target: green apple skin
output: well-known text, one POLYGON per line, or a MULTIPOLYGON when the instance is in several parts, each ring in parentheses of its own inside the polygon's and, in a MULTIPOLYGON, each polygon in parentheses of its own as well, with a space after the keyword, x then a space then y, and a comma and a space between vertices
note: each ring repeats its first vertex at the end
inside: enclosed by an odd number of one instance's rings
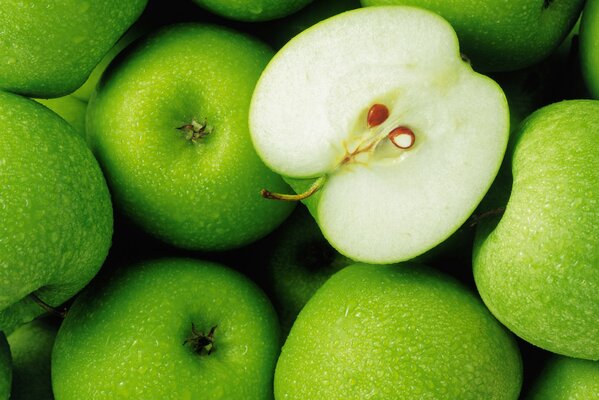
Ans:
POLYGON ((588 89, 593 98, 599 99, 599 1, 595 0, 587 0, 582 16, 580 27, 580 52, 582 72, 584 78, 588 89))
POLYGON ((13 372, 11 395, 11 400, 54 400, 51 383, 51 355, 53 346, 58 329, 58 325, 51 321, 42 319, 37 319, 18 328, 8 336, 8 341, 12 358, 13 372))
POLYGON ((587 400, 599 398, 599 362, 553 355, 545 365, 539 377, 537 377, 529 394, 526 398, 530 400, 560 400, 564 399, 573 400, 587 400))
POLYGON ((301 311, 283 347, 275 372, 275 399, 415 399, 517 399, 522 381, 522 367, 519 350, 511 334, 495 320, 478 298, 455 280, 423 265, 405 263, 397 265, 376 265, 356 264, 346 267, 331 277, 316 293, 301 311))
POLYGON ((75 130, 83 138, 87 137, 85 132, 87 103, 78 99, 72 95, 68 95, 63 97, 48 99, 34 99, 34 100, 50 109, 56 113, 72 126, 75 130))
POLYGON ((8 333, 17 326, 41 314, 43 309, 28 296, 33 293, 47 304, 58 306, 71 297, 87 284, 100 268, 111 244, 113 221, 110 194, 99 166, 85 142, 69 124, 45 107, 33 101, 14 94, 0 92, 0 165, 0 185, 3 189, 0 201, 0 238, 3 244, 0 250, 0 329, 8 333))
POLYGON ((279 350, 279 329, 275 311, 266 296, 249 280, 242 275, 221 265, 203 261, 184 259, 162 259, 143 263, 127 269, 103 285, 90 287, 73 304, 57 335, 52 357, 52 379, 56 400, 81 399, 174 399, 268 399, 272 397, 272 382, 276 360, 279 350), (191 336, 192 325, 205 334, 215 327, 212 353, 196 353, 186 340, 191 336))
POLYGON ((266 272, 269 292, 280 319, 283 333, 288 333, 295 319, 303 307, 322 284, 332 275, 346 266, 354 262, 343 256, 331 247, 320 231, 316 223, 303 206, 298 206, 295 211, 276 232, 272 245, 266 272))
POLYGON ((267 35, 265 35, 265 40, 276 48, 280 48, 296 35, 317 23, 323 20, 346 11, 361 7, 359 0, 315 0, 300 11, 285 18, 279 19, 274 21, 268 26, 267 35))
POLYGON ((599 330, 595 316, 599 314, 599 271, 596 267, 599 263, 599 214, 596 205, 599 200, 599 149, 596 134, 599 129, 599 100, 572 100, 553 104, 542 108, 526 119, 517 135, 512 158, 513 185, 507 206, 501 219, 480 221, 475 241, 473 258, 474 276, 477 287, 486 305, 501 322, 524 340, 549 351, 573 357, 595 360, 599 358, 599 330), (566 142, 557 139, 565 133, 566 142))
POLYGON ((5 335, 0 330, 0 400, 8 400, 10 396, 11 385, 12 377, 12 365, 9 347, 5 335))
POLYGON ((3 39, 0 43, 0 89, 40 98, 60 97, 72 92, 82 85, 96 65, 133 22, 137 19, 146 6, 147 0, 132 0, 124 2, 117 0, 96 0, 92 1, 70 0, 55 1, 45 5, 35 0, 24 1, 3 1, 0 7, 0 21, 2 21, 3 39))
POLYGON ((211 12, 226 18, 241 21, 265 21, 284 17, 297 11, 311 2, 313 0, 287 0, 283 1, 277 0, 193 0, 195 3, 211 12))
POLYGON ((116 204, 134 221, 150 233, 173 245, 184 248, 209 251, 231 249, 254 241, 274 230, 292 211, 294 204, 280 202, 276 204, 265 200, 259 194, 262 188, 272 186, 284 191, 289 189, 282 179, 265 166, 255 152, 249 135, 248 114, 251 95, 262 70, 272 55, 272 51, 256 40, 236 32, 213 26, 192 24, 183 24, 165 28, 143 42, 104 77, 88 106, 87 123, 88 139, 106 174, 116 204), (212 126, 212 132, 196 141, 187 139, 181 127, 194 121, 212 126))
POLYGON ((474 69, 480 71, 504 71, 520 69, 535 64, 546 57, 559 46, 576 22, 584 4, 584 0, 512 0, 499 2, 494 0, 409 0, 361 0, 363 6, 408 5, 426 8, 439 14, 450 22, 458 35, 462 52, 471 60, 474 69))
POLYGON ((80 86, 76 91, 72 93, 72 96, 84 102, 88 102, 95 88, 104 72, 116 56, 133 42, 150 30, 150 27, 143 20, 139 20, 116 42, 95 67, 83 85, 80 86))

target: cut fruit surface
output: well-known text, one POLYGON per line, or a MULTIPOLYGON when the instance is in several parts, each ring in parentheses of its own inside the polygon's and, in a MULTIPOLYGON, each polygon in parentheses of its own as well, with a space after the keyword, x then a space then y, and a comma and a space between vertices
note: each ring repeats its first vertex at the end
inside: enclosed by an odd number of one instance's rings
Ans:
POLYGON ((417 8, 396 6, 353 10, 321 22, 290 41, 273 59, 264 72, 254 93, 250 115, 252 138, 258 153, 273 170, 289 178, 314 178, 326 176, 318 201, 309 204, 325 236, 340 252, 356 260, 385 263, 413 258, 444 240, 466 220, 488 188, 497 171, 505 149, 509 128, 507 104, 503 93, 495 82, 475 72, 461 59, 456 36, 449 24, 439 16, 417 8), (373 118, 373 109, 381 111, 381 105, 387 108, 389 116, 373 118))

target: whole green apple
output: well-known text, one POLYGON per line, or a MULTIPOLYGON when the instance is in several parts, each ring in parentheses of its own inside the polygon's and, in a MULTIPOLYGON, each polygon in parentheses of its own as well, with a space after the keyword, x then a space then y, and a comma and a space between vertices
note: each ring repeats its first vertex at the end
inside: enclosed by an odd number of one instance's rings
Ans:
POLYGON ((414 7, 390 6, 363 8, 342 13, 320 22, 291 39, 269 63, 256 86, 250 110, 250 128, 255 148, 266 164, 288 181, 298 195, 288 195, 264 186, 263 196, 271 199, 304 201, 326 238, 337 251, 354 260, 371 263, 390 263, 412 259, 433 248, 447 239, 468 219, 490 186, 500 166, 509 134, 509 113, 504 93, 494 81, 477 73, 460 57, 457 38, 449 23, 432 12, 414 7))
POLYGON ((314 0, 287 0, 283 1, 279 0, 192 0, 198 5, 214 13, 226 18, 243 21, 262 21, 275 19, 284 17, 297 11, 314 0))
POLYGON ((38 319, 21 326, 7 337, 12 358, 13 368, 13 376, 10 400, 54 400, 51 384, 51 354, 58 328, 57 324, 50 320, 38 319))
POLYGON ((585 0, 507 0, 503 1, 487 0, 360 0, 364 6, 407 5, 425 8, 435 12, 447 19, 455 29, 459 38, 462 52, 470 59, 475 70, 484 71, 503 71, 524 68, 542 60, 558 47, 577 21, 585 0))
POLYGON ((493 314, 505 325, 524 340, 549 351, 573 357, 595 360, 599 358, 599 328, 596 317, 599 313, 599 209, 599 142, 596 137, 599 130, 599 100, 572 100, 546 106, 532 114, 522 125, 515 142, 511 168, 513 179, 512 190, 504 213, 499 222, 492 220, 481 221, 475 242, 473 260, 475 281, 482 298, 493 314))
POLYGON ((282 222, 294 208, 292 204, 273 204, 262 199, 259 194, 261 187, 272 185, 283 190, 289 190, 283 180, 264 165, 253 148, 248 129, 248 111, 252 92, 262 70, 272 55, 271 50, 255 39, 221 27, 193 24, 182 24, 164 28, 141 43, 104 74, 89 104, 87 117, 88 139, 106 174, 116 205, 148 232, 178 247, 201 250, 223 250, 241 246, 266 235, 282 222))
POLYGON ((580 52, 582 72, 584 78, 588 89, 591 94, 595 99, 599 99, 599 0, 587 0, 582 16, 580 27, 580 52))
POLYGON ((72 95, 68 95, 63 97, 48 99, 34 99, 34 100, 55 112, 67 122, 84 138, 86 137, 85 122, 86 117, 87 103, 78 99, 72 95))
POLYGON ((147 0, 96 0, 92 1, 66 0, 43 2, 36 0, 7 0, 0 3, 0 21, 2 21, 2 40, 0 40, 0 88, 34 97, 59 97, 72 92, 83 84, 97 63, 144 10, 147 0))
POLYGON ((329 400, 396 399, 517 399, 522 381, 522 367, 519 351, 513 338, 493 317, 478 298, 454 279, 421 265, 407 264, 380 266, 357 264, 345 268, 333 275, 316 293, 301 311, 292 328, 277 363, 275 375, 275 398, 280 399, 325 399, 329 400))
POLYGON ((0 186, 2 190, 0 197, 0 286, 0 329, 8 333, 18 325, 27 322, 44 311, 40 304, 59 305, 71 297, 90 281, 103 263, 111 243, 113 218, 110 194, 99 166, 82 137, 66 122, 52 111, 34 101, 17 95, 0 92, 0 186))
POLYGON ((532 400, 589 400, 599 398, 599 361, 593 361, 554 355, 545 365, 540 375, 536 379, 530 392, 526 398, 532 400))
POLYGON ((0 330, 0 400, 8 400, 10 396, 12 375, 12 369, 10 352, 9 347, 4 334, 0 330))
POLYGON ((272 398, 272 380, 279 347, 279 330, 275 312, 267 297, 249 280, 240 274, 219 264, 185 259, 167 259, 147 262, 126 270, 103 285, 93 285, 74 302, 57 335, 52 357, 52 380, 56 400, 83 399, 158 399, 165 400, 198 399, 259 400, 272 398))

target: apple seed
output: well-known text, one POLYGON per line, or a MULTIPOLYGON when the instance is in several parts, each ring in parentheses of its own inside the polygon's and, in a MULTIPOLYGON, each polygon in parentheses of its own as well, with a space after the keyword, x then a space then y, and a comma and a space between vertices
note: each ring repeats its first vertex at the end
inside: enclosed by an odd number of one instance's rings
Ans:
POLYGON ((415 136, 413 131, 409 128, 404 126, 400 126, 392 130, 388 135, 389 138, 392 144, 401 149, 406 149, 411 148, 414 144, 415 140, 415 136))
POLYGON ((389 116, 389 110, 385 105, 381 104, 373 104, 369 110, 367 116, 367 123, 370 128, 375 127, 381 124, 386 121, 389 116))

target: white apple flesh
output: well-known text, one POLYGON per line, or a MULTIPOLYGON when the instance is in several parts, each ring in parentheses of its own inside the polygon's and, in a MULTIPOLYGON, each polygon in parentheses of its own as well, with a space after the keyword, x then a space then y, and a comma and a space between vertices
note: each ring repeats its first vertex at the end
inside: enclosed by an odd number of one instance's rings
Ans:
POLYGON ((449 23, 432 12, 410 7, 390 6, 354 10, 332 17, 299 34, 277 53, 261 76, 253 96, 250 113, 250 125, 253 143, 258 153, 269 167, 294 183, 298 179, 312 180, 319 178, 317 200, 307 202, 324 235, 339 252, 355 260, 373 263, 389 263, 410 259, 423 253, 449 237, 470 215, 486 192, 498 170, 505 150, 509 131, 509 114, 506 99, 500 87, 489 78, 477 73, 461 58, 457 38, 449 23), (386 106, 389 116, 372 118, 374 105, 386 106), (414 134, 393 135, 397 128, 406 129, 414 134))

